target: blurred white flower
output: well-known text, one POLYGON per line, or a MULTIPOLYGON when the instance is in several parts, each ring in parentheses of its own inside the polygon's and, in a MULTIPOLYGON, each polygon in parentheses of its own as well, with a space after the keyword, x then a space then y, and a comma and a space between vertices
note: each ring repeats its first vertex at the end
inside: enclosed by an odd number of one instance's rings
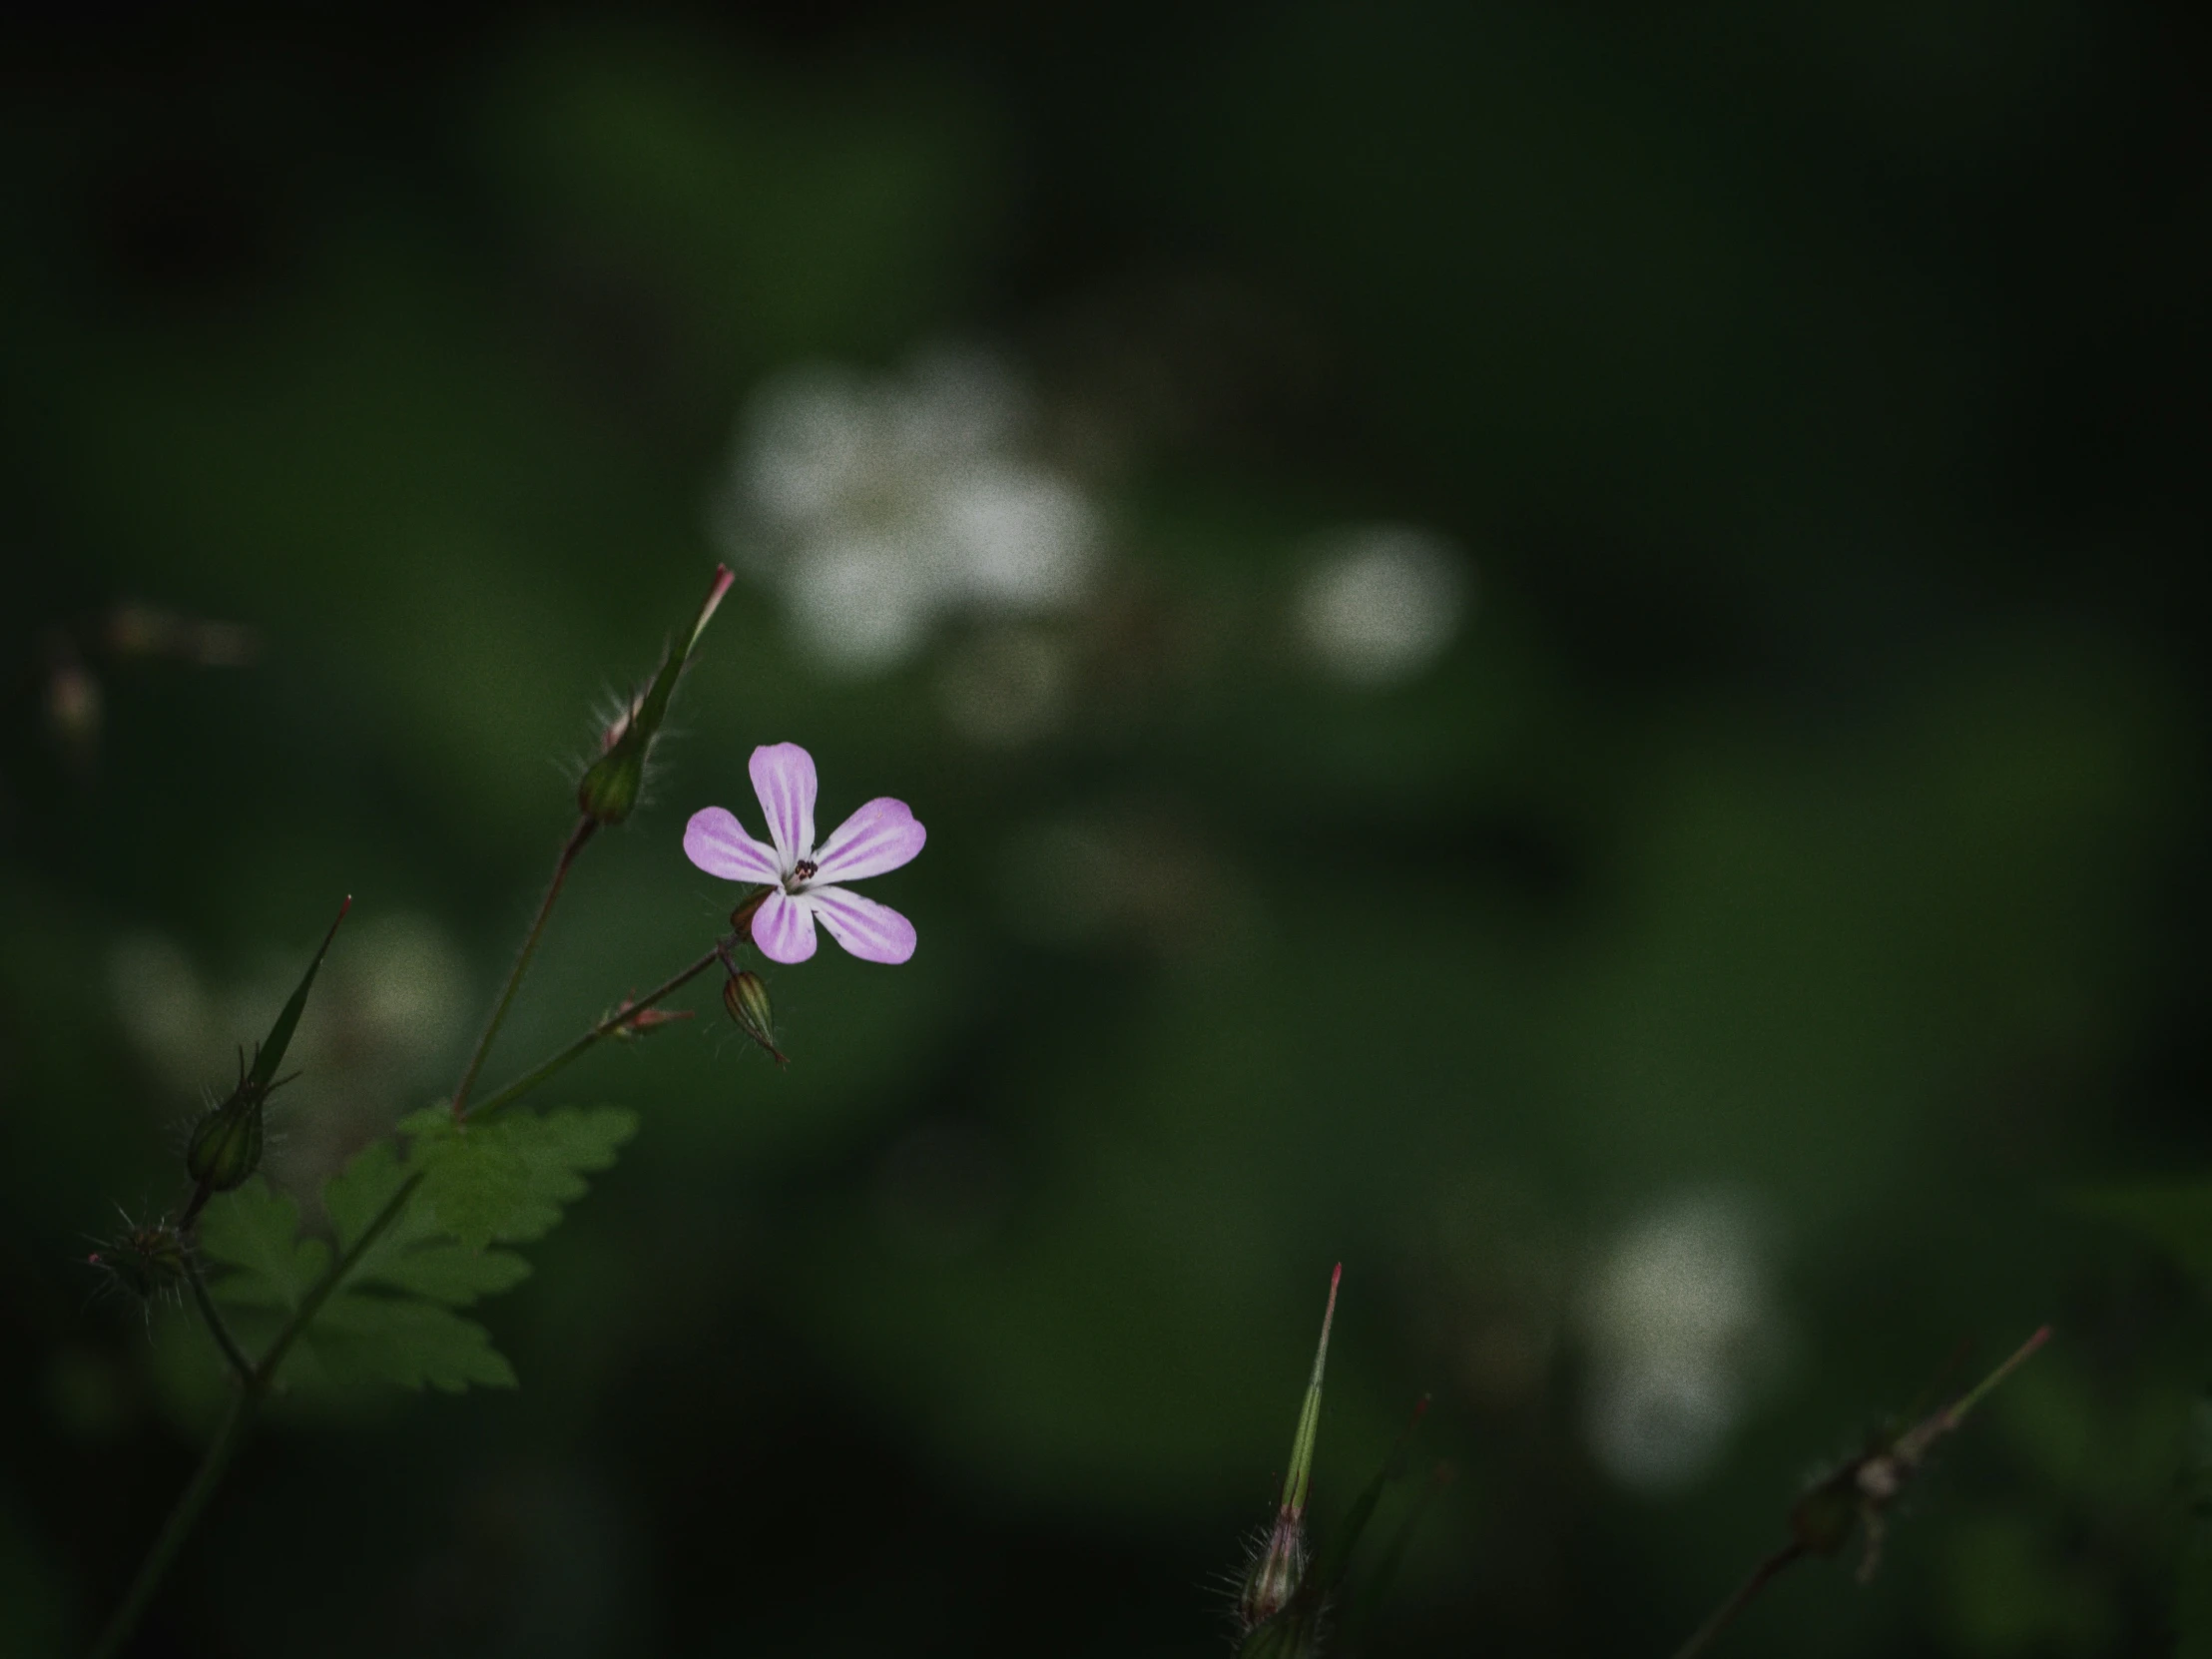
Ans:
POLYGON ((1306 644, 1330 671, 1353 683, 1378 684, 1402 679, 1431 664, 1449 644, 1460 626, 1470 586, 1467 560, 1454 543, 1433 532, 1412 526, 1384 524, 1365 527, 1342 535, 1317 558, 1298 596, 1298 624, 1306 644))
POLYGON ((1071 478, 1022 452, 1029 406, 1024 388, 1002 364, 983 355, 941 352, 919 358, 904 374, 873 377, 823 364, 796 368, 762 385, 748 408, 720 517, 733 556, 782 587, 800 638, 828 666, 854 674, 885 670, 913 656, 940 620, 961 613, 1032 616, 1066 609, 1086 596, 1099 558, 1100 534, 1095 508, 1071 478))
MULTIPOLYGON (((466 970, 455 943, 426 917, 402 913, 355 923, 319 977, 290 1048, 286 1064, 383 1069, 411 1078, 429 1076, 444 1064, 461 1027, 467 988, 466 970)), ((237 1047, 263 1037, 298 977, 294 952, 271 949, 256 975, 231 983, 211 983, 176 943, 155 933, 120 939, 109 956, 110 981, 119 1017, 129 1038, 149 1062, 185 1093, 220 1085, 235 1068, 237 1047)))
POLYGON ((999 883, 1008 925, 1040 944, 1077 949, 1128 942, 1171 959, 1240 949, 1255 925, 1252 896, 1237 866, 1215 846, 1172 817, 1139 808, 1124 808, 1096 816, 1030 823, 1011 831, 998 858, 999 883))
POLYGON ((1581 1314, 1592 1363, 1588 1428, 1592 1450, 1608 1471, 1626 1484, 1660 1489, 1685 1484, 1708 1468, 1742 1414, 1773 1351, 1775 1318, 1756 1232, 1739 1208, 1710 1197, 1692 1197, 1659 1210, 1628 1231, 1604 1261, 1585 1295, 1581 1314))
POLYGON ((130 1041, 164 1080, 181 1093, 193 1093, 221 1081, 221 1061, 228 1057, 231 1032, 220 1031, 220 1042, 210 1040, 220 1029, 215 997, 181 947, 159 935, 143 934, 123 938, 110 952, 110 984, 117 1014, 130 1041))

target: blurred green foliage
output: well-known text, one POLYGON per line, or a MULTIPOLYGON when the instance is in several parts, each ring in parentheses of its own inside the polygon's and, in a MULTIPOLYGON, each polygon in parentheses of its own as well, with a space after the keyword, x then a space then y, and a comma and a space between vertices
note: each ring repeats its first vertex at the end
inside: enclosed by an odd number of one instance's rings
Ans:
POLYGON ((0 759, 0 1650, 49 1654, 83 1642, 188 1471, 219 1362, 178 1320, 91 1298, 87 1236, 177 1202, 181 1126, 276 1007, 338 894, 357 895, 271 1112, 270 1176, 316 1228, 323 1181, 450 1081, 570 820, 575 775, 718 556, 746 568, 685 684, 674 754, 633 823, 589 848, 492 1068, 521 1067, 706 946, 731 898, 680 855, 683 818, 711 802, 754 816, 744 761, 755 743, 802 741, 822 765, 824 824, 887 793, 929 825, 927 852, 870 888, 920 929, 906 968, 821 956, 770 976, 787 1072, 716 1015, 572 1067, 548 1099, 635 1111, 638 1137, 483 1319, 520 1391, 293 1402, 251 1446, 146 1634, 148 1654, 1223 1653, 1243 1534, 1268 1517, 1327 1268, 1348 1263, 1314 1488, 1326 1522, 1433 1389, 1428 1446, 1457 1467, 1372 1629, 1372 1652, 1667 1652, 1777 1539, 1798 1483, 1912 1398, 1962 1337, 1988 1360, 2049 1319, 2059 1338, 1961 1432, 1865 1591, 1818 1565, 1778 1583, 1723 1652, 1985 1655, 2166 1651, 2198 1557, 2203 1126, 2205 324, 2203 30, 2178 7, 1442 8, 1398 1, 1008 19, 967 8, 456 17, 418 34, 361 11, 267 27, 195 14, 11 26, 0 121, 10 703, 0 759), (812 361, 885 384, 947 341, 988 346, 1028 383, 1006 454, 1072 482, 1101 526, 1088 586, 1034 613, 946 605, 910 657, 865 675, 818 661, 766 532, 724 510, 758 454, 761 388, 812 361), (1348 529, 1410 524, 1451 550, 1460 586, 1437 653, 1382 675, 1316 580, 1348 529), (251 629, 253 660, 145 619, 144 609, 251 629))

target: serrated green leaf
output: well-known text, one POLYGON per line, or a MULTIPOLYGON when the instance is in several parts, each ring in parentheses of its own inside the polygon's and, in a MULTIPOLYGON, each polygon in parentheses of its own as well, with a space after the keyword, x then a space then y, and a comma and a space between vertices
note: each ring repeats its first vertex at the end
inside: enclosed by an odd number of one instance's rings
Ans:
MULTIPOLYGON (((360 1260, 348 1282, 354 1286, 381 1286, 458 1307, 512 1288, 530 1273, 527 1262, 515 1253, 461 1243, 453 1237, 428 1194, 420 1192, 394 1224, 381 1233, 360 1260)), ((341 1250, 352 1249, 411 1172, 392 1142, 382 1141, 365 1148, 325 1185, 324 1200, 341 1250)))
POLYGON ((295 1308, 326 1270, 330 1257, 322 1240, 298 1238, 298 1209, 291 1197, 276 1192, 258 1175, 212 1204, 200 1219, 198 1231, 201 1254, 231 1271, 222 1275, 214 1289, 222 1302, 242 1308, 287 1310, 295 1308))
MULTIPOLYGON (((382 1139, 362 1149, 325 1183, 322 1197, 341 1251, 351 1248, 402 1184, 407 1174, 395 1143, 382 1139)), ((409 1218, 404 1215, 396 1226, 405 1227, 409 1218)))
MULTIPOLYGON (((495 1245, 537 1240, 559 1223, 565 1206, 586 1192, 585 1174, 606 1168, 635 1128, 635 1116, 617 1108, 506 1114, 494 1120, 457 1124, 441 1109, 416 1114, 400 1125, 407 1145, 382 1140, 363 1149, 324 1185, 323 1200, 340 1254, 353 1252, 408 1181, 422 1177, 402 1211, 369 1242, 294 1351, 310 1357, 306 1370, 336 1381, 371 1378, 413 1387, 515 1386, 516 1375, 483 1327, 453 1311, 516 1286, 531 1270, 521 1255, 495 1245)), ((225 1269, 214 1290, 229 1305, 266 1314, 289 1313, 319 1284, 332 1258, 329 1244, 298 1237, 298 1206, 257 1178, 210 1210, 201 1228, 204 1253, 225 1269)))
POLYGON ((411 1137, 407 1165, 427 1171, 423 1194, 440 1230, 466 1246, 534 1242, 558 1224, 564 1208, 586 1193, 585 1174, 611 1167, 620 1146, 636 1131, 636 1115, 621 1108, 566 1108, 542 1114, 516 1111, 485 1121, 455 1123, 448 1114, 435 1108, 412 1115, 399 1127, 411 1137))
POLYGON ((471 1385, 516 1387, 517 1377, 482 1326, 434 1303, 412 1297, 389 1297, 348 1291, 335 1297, 312 1326, 307 1340, 316 1357, 335 1378, 372 1378, 408 1387, 431 1386, 458 1392, 471 1385))
POLYGON ((530 1264, 515 1252, 445 1243, 424 1245, 383 1261, 366 1264, 355 1277, 356 1283, 386 1287, 455 1308, 510 1290, 531 1274, 530 1264))

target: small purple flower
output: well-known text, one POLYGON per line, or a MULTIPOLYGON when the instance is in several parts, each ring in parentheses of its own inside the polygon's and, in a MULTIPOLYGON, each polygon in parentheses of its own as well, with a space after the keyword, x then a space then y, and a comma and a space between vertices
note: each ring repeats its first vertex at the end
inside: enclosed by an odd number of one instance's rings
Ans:
POLYGON ((907 864, 923 847, 926 832, 904 802, 882 797, 866 803, 816 847, 817 771, 811 755, 794 743, 758 747, 751 757, 750 772, 774 845, 755 840, 729 810, 710 806, 691 817, 684 837, 684 850, 695 865, 721 878, 772 885, 751 922, 752 938, 769 958, 786 964, 805 961, 815 953, 817 917, 849 953, 867 960, 895 964, 910 959, 917 939, 912 924, 895 910, 834 883, 881 874, 907 864))

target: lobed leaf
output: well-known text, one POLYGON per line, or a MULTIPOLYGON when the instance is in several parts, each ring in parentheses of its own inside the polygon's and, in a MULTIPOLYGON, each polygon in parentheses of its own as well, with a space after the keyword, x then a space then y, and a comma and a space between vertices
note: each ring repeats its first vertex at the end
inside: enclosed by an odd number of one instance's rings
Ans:
MULTIPOLYGON (((523 1256, 497 1246, 541 1239, 587 1189, 586 1174, 607 1168, 636 1127, 635 1115, 612 1107, 501 1115, 497 1119, 456 1124, 443 1108, 417 1113, 399 1125, 406 1145, 386 1139, 366 1147, 325 1184, 322 1197, 339 1255, 354 1250, 402 1185, 418 1174, 423 1178, 401 1214, 370 1243, 321 1309, 300 1345, 333 1381, 372 1380, 413 1387, 515 1386, 517 1376, 483 1327, 455 1311, 518 1285, 531 1271, 523 1256)), ((320 1238, 300 1238, 298 1206, 257 1177, 210 1209, 201 1224, 201 1248, 207 1259, 225 1269, 212 1289, 222 1303, 255 1316, 257 1327, 297 1309, 328 1272, 333 1248, 320 1238)))
MULTIPOLYGON (((376 1239, 351 1274, 347 1289, 375 1285, 458 1307, 511 1288, 529 1275, 528 1263, 516 1254, 461 1242, 444 1223, 428 1191, 419 1192, 396 1222, 376 1239)), ((388 1140, 366 1148, 325 1186, 324 1198, 340 1250, 350 1250, 411 1172, 412 1166, 388 1140)))
POLYGON ((460 1392, 470 1385, 514 1387, 519 1382, 509 1362, 497 1351, 484 1327, 426 1299, 347 1292, 337 1295, 312 1326, 306 1342, 333 1377, 373 1379, 417 1389, 425 1385, 460 1392))
POLYGON ((247 1309, 288 1311, 295 1308, 328 1269, 329 1249, 321 1240, 298 1238, 298 1206, 289 1196, 276 1192, 258 1174, 210 1208, 199 1221, 199 1248, 205 1258, 231 1270, 217 1284, 222 1301, 247 1309))
POLYGON ((436 1107, 412 1115, 399 1126, 410 1138, 409 1167, 427 1170, 423 1195, 442 1230, 463 1244, 528 1243, 556 1227, 566 1206, 586 1193, 585 1174, 611 1167, 621 1146, 636 1131, 636 1115, 620 1108, 565 1108, 542 1114, 514 1111, 489 1119, 456 1121, 436 1107))

